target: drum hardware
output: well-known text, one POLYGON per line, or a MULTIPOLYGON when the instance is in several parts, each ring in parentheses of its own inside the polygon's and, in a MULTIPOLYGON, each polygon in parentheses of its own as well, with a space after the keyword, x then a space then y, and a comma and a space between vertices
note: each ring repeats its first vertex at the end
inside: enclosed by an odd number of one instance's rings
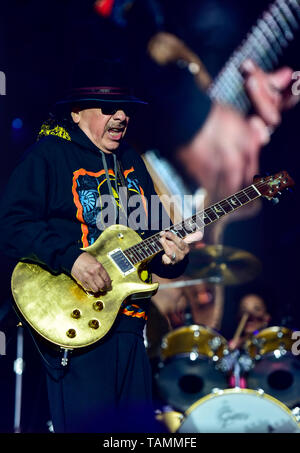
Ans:
POLYGON ((203 278, 197 278, 186 280, 180 280, 173 282, 159 284, 158 292, 163 289, 175 288, 179 288, 188 286, 192 286, 197 285, 210 283, 211 284, 223 284, 223 281, 221 277, 215 276, 211 276, 213 277, 203 278))
POLYGON ((294 356, 291 351, 292 343, 292 330, 285 327, 272 326, 255 333, 251 339, 246 342, 245 347, 245 351, 253 361, 253 367, 248 371, 247 378, 247 387, 254 389, 258 387, 262 387, 266 393, 281 401, 290 408, 298 405, 299 399, 300 367, 299 357, 294 356))
POLYGON ((198 349, 196 348, 192 348, 194 349, 190 352, 190 356, 189 357, 191 361, 194 361, 198 359, 199 357, 198 349))
POLYGON ((252 369, 254 365, 252 360, 247 353, 243 353, 239 350, 235 350, 230 352, 221 359, 219 364, 217 365, 220 370, 225 373, 229 373, 239 369, 241 373, 246 373, 252 369))
POLYGON ((163 424, 168 430, 171 433, 175 433, 178 429, 183 419, 183 414, 179 412, 175 411, 169 406, 165 406, 160 410, 156 410, 155 412, 155 416, 156 420, 163 424))
POLYGON ((300 423, 300 407, 296 407, 291 410, 293 411, 291 411, 294 416, 299 423, 300 423))

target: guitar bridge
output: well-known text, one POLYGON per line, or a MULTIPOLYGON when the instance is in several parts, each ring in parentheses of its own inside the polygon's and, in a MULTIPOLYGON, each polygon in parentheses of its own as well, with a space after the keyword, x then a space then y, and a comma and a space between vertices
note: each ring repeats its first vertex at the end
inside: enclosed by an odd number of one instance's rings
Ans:
POLYGON ((135 268, 120 248, 118 248, 108 253, 109 258, 110 258, 115 265, 123 276, 125 276, 137 270, 135 268))

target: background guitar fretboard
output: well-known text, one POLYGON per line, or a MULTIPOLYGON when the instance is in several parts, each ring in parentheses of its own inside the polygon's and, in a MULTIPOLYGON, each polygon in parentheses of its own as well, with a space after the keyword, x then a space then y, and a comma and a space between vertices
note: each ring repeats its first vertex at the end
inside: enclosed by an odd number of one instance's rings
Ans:
POLYGON ((256 62, 261 68, 267 71, 271 70, 278 64, 279 58, 283 51, 289 44, 294 39, 295 33, 299 28, 300 22, 300 0, 275 0, 269 7, 260 17, 241 44, 233 53, 218 75, 208 89, 208 94, 212 99, 224 104, 230 104, 243 113, 247 113, 251 105, 243 86, 244 80, 239 68, 245 59, 249 58, 256 62))

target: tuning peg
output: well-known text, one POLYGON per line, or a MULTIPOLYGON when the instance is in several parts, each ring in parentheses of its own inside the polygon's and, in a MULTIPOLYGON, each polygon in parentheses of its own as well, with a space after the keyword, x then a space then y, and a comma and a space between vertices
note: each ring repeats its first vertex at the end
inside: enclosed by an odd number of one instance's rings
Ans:
POLYGON ((272 204, 274 205, 278 204, 280 200, 279 199, 278 197, 275 197, 271 199, 272 204))

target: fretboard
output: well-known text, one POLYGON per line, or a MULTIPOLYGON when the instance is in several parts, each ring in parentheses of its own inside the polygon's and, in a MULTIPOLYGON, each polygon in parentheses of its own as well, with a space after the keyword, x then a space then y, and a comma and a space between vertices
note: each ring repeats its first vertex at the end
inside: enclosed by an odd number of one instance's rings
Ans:
POLYGON ((238 48, 233 53, 211 85, 208 90, 209 97, 214 100, 224 104, 228 104, 232 105, 241 112, 246 113, 249 111, 251 104, 247 95, 244 89, 243 77, 240 71, 240 66, 245 59, 249 58, 256 62, 263 69, 270 72, 278 63, 280 55, 282 55, 284 50, 293 39, 296 31, 298 30, 300 22, 300 0, 275 0, 261 16, 238 48))
MULTIPOLYGON (((260 183, 250 186, 219 202, 197 213, 185 220, 164 230, 165 231, 171 231, 179 237, 184 238, 188 235, 196 231, 203 231, 204 227, 216 221, 222 217, 236 210, 261 196, 259 189, 260 183)), ((123 251, 123 252, 132 264, 136 264, 148 259, 163 250, 160 240, 160 233, 157 233, 137 244, 123 251)))

